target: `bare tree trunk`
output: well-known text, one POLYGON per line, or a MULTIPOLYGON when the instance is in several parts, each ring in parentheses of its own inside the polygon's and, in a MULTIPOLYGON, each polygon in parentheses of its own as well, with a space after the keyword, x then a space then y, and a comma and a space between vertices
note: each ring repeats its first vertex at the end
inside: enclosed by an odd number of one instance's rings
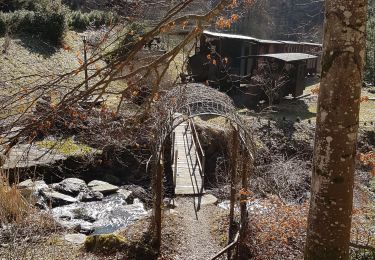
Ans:
POLYGON ((243 150, 242 163, 242 187, 240 199, 241 222, 240 236, 239 253, 239 259, 248 259, 249 257, 245 249, 246 244, 245 243, 246 234, 248 218, 247 204, 248 196, 248 175, 252 166, 252 161, 250 157, 248 152, 245 147, 243 150))
POLYGON ((365 52, 365 37, 367 10, 367 0, 326 0, 324 42, 322 65, 322 76, 318 107, 313 170, 310 207, 305 255, 305 259, 349 259, 349 250, 354 176, 360 100, 365 52))
MULTIPOLYGON (((231 166, 231 170, 230 168, 231 174, 230 180, 231 186, 230 199, 230 203, 229 224, 229 229, 228 244, 229 244, 233 241, 234 237, 234 209, 236 190, 236 179, 237 165, 238 143, 238 134, 236 129, 233 129, 232 137, 231 166)), ((228 253, 228 259, 232 258, 231 257, 231 250, 229 250, 228 253)))
POLYGON ((153 238, 154 239, 153 244, 154 247, 159 253, 161 245, 162 213, 162 209, 163 187, 163 176, 164 166, 162 153, 161 152, 161 157, 156 163, 156 171, 153 180, 153 189, 154 195, 153 193, 154 200, 153 211, 153 223, 152 221, 154 235, 153 238))

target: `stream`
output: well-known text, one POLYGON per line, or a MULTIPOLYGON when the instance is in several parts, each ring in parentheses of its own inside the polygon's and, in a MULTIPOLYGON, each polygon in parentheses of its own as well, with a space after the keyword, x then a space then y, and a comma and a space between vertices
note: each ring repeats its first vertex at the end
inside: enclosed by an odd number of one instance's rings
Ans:
POLYGON ((123 228, 144 217, 148 214, 142 202, 135 198, 133 204, 128 204, 125 197, 121 194, 114 194, 104 198, 102 201, 84 202, 79 202, 63 206, 56 207, 50 210, 55 220, 63 226, 68 228, 77 229, 82 233, 89 234, 105 234, 112 233, 117 230, 123 228))

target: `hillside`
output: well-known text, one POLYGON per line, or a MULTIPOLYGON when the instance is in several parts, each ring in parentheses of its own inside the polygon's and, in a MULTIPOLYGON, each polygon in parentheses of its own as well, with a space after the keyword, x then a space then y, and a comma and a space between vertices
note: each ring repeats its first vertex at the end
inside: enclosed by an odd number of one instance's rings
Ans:
POLYGON ((321 42, 323 22, 323 1, 298 0, 282 1, 264 0, 266 1, 256 1, 252 7, 244 16, 238 26, 237 31, 240 33, 246 34, 261 38, 270 39, 280 39, 285 40, 321 42))
MULTIPOLYGON (((77 57, 77 53, 81 53, 83 48, 82 37, 79 33, 71 31, 70 30, 64 40, 71 48, 71 51, 67 51, 62 48, 59 48, 29 35, 24 35, 17 37, 11 39, 9 47, 6 53, 1 54, 0 65, 1 80, 18 87, 21 87, 26 84, 32 83, 37 77, 26 77, 30 75, 43 76, 61 74, 70 72, 76 69, 80 66, 79 61, 77 57)), ((77 82, 84 79, 83 75, 79 74, 75 80, 77 82)), ((3 46, 5 38, 1 36, 0 41, 0 45, 3 46)))

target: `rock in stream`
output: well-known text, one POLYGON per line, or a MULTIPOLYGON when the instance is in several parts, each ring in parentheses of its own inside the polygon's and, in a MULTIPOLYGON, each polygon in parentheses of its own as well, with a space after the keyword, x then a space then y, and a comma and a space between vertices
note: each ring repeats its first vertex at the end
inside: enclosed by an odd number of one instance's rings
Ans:
POLYGON ((86 234, 104 234, 111 233, 119 229, 127 226, 137 220, 147 215, 144 205, 135 195, 133 191, 113 185, 109 183, 97 180, 92 181, 87 185, 83 180, 76 178, 68 178, 60 182, 48 185, 43 181, 39 181, 27 180, 18 184, 18 188, 24 193, 29 194, 37 199, 37 205, 51 213, 55 220, 63 226, 80 232, 86 234))
POLYGON ((102 201, 86 202, 80 202, 64 206, 53 208, 51 211, 54 218, 62 225, 66 227, 75 229, 80 232, 88 234, 104 234, 111 233, 123 227, 127 226, 133 222, 147 215, 147 211, 145 209, 143 204, 139 200, 135 199, 133 204, 126 204, 126 198, 123 194, 117 193, 104 198, 102 201))

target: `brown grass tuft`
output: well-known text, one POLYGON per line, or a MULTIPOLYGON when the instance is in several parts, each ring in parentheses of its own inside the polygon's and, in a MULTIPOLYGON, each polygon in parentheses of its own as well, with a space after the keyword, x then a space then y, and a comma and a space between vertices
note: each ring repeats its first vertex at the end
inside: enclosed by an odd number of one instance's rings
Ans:
POLYGON ((5 176, 0 171, 0 223, 6 223, 19 222, 26 217, 30 209, 29 205, 25 199, 15 185, 10 185, 5 176))

